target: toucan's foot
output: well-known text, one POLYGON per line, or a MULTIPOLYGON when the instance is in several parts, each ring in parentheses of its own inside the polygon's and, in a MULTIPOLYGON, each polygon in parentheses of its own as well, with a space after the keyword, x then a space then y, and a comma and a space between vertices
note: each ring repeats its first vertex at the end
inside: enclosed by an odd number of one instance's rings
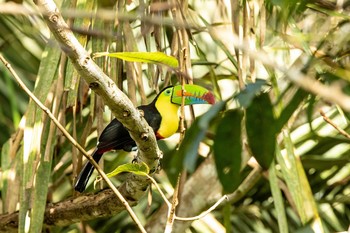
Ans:
POLYGON ((159 173, 162 168, 161 159, 160 159, 158 164, 154 169, 150 170, 150 174, 155 173, 159 173))
POLYGON ((132 161, 133 164, 138 163, 140 162, 139 157, 136 155, 135 155, 133 160, 132 161))

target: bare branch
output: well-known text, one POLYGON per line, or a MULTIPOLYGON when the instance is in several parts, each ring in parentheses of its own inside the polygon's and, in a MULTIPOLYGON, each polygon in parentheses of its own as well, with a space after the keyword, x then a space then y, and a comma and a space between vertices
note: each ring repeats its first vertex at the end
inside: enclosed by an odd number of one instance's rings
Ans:
POLYGON ((342 129, 335 123, 329 118, 327 117, 325 112, 322 109, 319 111, 324 120, 337 130, 337 131, 348 139, 350 139, 350 135, 344 130, 342 129))
POLYGON ((225 195, 224 195, 213 205, 210 208, 203 212, 199 215, 192 217, 180 217, 176 216, 175 220, 186 221, 193 221, 198 220, 204 217, 211 212, 217 208, 223 202, 228 200, 228 197, 225 195))

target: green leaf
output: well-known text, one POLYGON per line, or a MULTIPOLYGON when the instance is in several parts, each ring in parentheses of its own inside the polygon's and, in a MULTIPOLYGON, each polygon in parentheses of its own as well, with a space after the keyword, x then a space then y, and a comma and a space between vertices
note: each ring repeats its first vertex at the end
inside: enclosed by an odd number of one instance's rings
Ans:
POLYGON ((178 66, 178 61, 175 57, 171 56, 169 56, 161 52, 118 52, 114 53, 103 52, 99 53, 95 53, 93 56, 94 58, 104 56, 106 56, 118 58, 126 61, 137 62, 154 63, 158 63, 169 66, 175 68, 179 67, 178 66))
POLYGON ((1 151, 1 159, 0 157, 2 172, 2 178, 0 183, 0 187, 2 194, 2 199, 4 200, 4 204, 5 204, 3 209, 6 211, 8 211, 7 209, 10 203, 9 203, 8 199, 9 199, 11 195, 8 195, 8 184, 12 181, 8 178, 10 174, 11 164, 10 151, 11 145, 10 147, 11 139, 10 139, 2 146, 1 151))
POLYGON ((232 213, 231 215, 232 211, 232 205, 229 203, 227 203, 223 206, 222 211, 224 225, 226 232, 233 232, 231 219, 232 213))
POLYGON ((149 175, 149 168, 146 163, 143 162, 139 164, 137 163, 129 163, 118 166, 116 169, 111 172, 107 174, 107 177, 112 177, 124 172, 128 172, 133 173, 137 175, 146 176, 148 173, 149 175))
POLYGON ((247 108, 251 103, 254 98, 261 90, 264 85, 266 85, 266 81, 261 79, 257 79, 255 83, 250 83, 246 85, 245 89, 240 92, 235 98, 236 99, 237 99, 241 107, 247 108))
POLYGON ((225 115, 219 123, 217 129, 213 147, 214 153, 215 162, 219 180, 222 184, 224 193, 231 193, 238 187, 240 180, 241 155, 242 151, 241 136, 241 123, 243 116, 243 112, 238 109, 226 112, 225 115))
MULTIPOLYGON (((26 124, 24 132, 23 149, 23 155, 20 162, 21 170, 20 179, 21 185, 19 219, 19 232, 25 232, 26 225, 30 225, 29 232, 42 232, 43 219, 47 200, 47 195, 49 183, 51 176, 51 169, 53 150, 55 143, 48 144, 47 139, 49 122, 47 118, 43 120, 46 113, 41 110, 32 100, 28 106, 26 114, 26 124), (27 214, 30 214, 30 218, 28 218, 27 214), (40 148, 36 147, 39 143, 40 148)), ((59 61, 61 55, 61 51, 54 47, 48 45, 45 49, 42 58, 33 94, 43 103, 47 100, 52 84, 57 77, 57 69, 59 61)))
POLYGON ((322 224, 316 203, 311 189, 310 184, 306 175, 305 170, 301 162, 300 157, 295 154, 295 148, 290 136, 289 132, 285 129, 283 136, 285 149, 285 153, 282 154, 280 150, 277 150, 277 160, 280 166, 284 179, 286 182, 288 189, 295 204, 295 206, 301 221, 304 225, 310 223, 312 220, 312 227, 315 232, 325 232, 323 231, 317 231, 323 226, 322 224))
POLYGON ((248 140, 249 145, 252 152, 257 161, 263 168, 268 169, 270 165, 273 160, 275 154, 276 132, 275 121, 273 111, 272 104, 269 97, 267 93, 263 93, 256 97, 254 99, 251 105, 247 108, 246 113, 246 128, 248 140))
POLYGON ((179 149, 179 155, 184 156, 183 165, 184 168, 191 173, 195 170, 197 158, 198 153, 197 153, 199 145, 205 136, 205 134, 210 125, 210 123, 218 114, 218 112, 222 110, 225 105, 225 102, 219 102, 213 106, 210 110, 200 117, 196 119, 194 123, 189 129, 186 134, 184 139, 179 149))
POLYGON ((286 210, 283 199, 282 192, 279 185, 279 181, 276 172, 276 167, 274 161, 273 162, 273 163, 269 170, 269 177, 271 192, 274 201, 274 205, 277 213, 277 219, 280 233, 288 233, 288 224, 285 210, 286 210))
POLYGON ((192 173, 195 169, 198 156, 198 148, 199 144, 203 139, 207 130, 209 127, 211 122, 225 106, 226 102, 221 101, 212 106, 206 113, 196 119, 189 129, 186 132, 184 139, 181 144, 178 151, 173 155, 171 160, 168 166, 167 172, 170 180, 175 184, 179 173, 181 172, 183 168, 192 173))

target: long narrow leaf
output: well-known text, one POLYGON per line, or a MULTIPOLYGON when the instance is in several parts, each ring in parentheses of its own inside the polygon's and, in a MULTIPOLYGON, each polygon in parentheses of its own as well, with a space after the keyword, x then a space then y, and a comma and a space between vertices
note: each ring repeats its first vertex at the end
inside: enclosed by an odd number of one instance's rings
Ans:
MULTIPOLYGON (((30 227, 30 232, 41 232, 42 228, 44 212, 46 204, 48 183, 50 179, 51 167, 51 159, 43 161, 46 147, 53 147, 53 144, 47 145, 45 140, 43 116, 45 114, 42 110, 37 108, 34 102, 30 102, 26 116, 26 127, 24 131, 23 154, 21 161, 22 172, 21 181, 20 209, 19 222, 20 227, 18 232, 25 232, 26 225, 30 227)), ((49 46, 46 47, 40 67, 34 93, 40 101, 45 102, 49 93, 53 81, 58 75, 52 67, 58 67, 58 63, 60 56, 60 51, 56 48, 49 46)), ((51 152, 54 148, 50 148, 51 152)))
POLYGON ((95 53, 93 58, 104 56, 114 57, 117 58, 127 61, 135 62, 154 63, 158 63, 169 66, 175 68, 179 67, 178 66, 178 62, 176 58, 171 56, 169 56, 161 52, 118 52, 114 53, 103 52, 99 53, 95 53))
POLYGON ((289 132, 284 131, 284 142, 286 149, 284 154, 278 154, 277 158, 278 162, 281 167, 282 173, 292 197, 302 223, 306 225, 312 222, 312 229, 316 232, 324 232, 324 228, 319 215, 315 200, 312 194, 311 188, 299 158, 295 153, 295 149, 293 144, 290 138, 289 132))
POLYGON ((280 233, 288 233, 288 225, 286 215, 285 208, 283 200, 282 193, 278 184, 278 179, 276 173, 275 163, 273 161, 272 165, 269 170, 269 181, 272 195, 274 202, 275 207, 277 214, 277 218, 278 222, 279 230, 280 233))

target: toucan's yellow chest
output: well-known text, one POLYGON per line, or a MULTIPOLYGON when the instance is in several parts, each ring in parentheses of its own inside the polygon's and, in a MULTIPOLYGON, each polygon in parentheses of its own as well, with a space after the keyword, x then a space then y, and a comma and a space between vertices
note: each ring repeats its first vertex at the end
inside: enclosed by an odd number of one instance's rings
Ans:
POLYGON ((161 122, 158 130, 156 133, 158 138, 160 139, 169 137, 173 135, 178 129, 179 124, 179 120, 178 113, 179 105, 178 105, 171 103, 170 99, 160 96, 156 103, 156 107, 161 116, 161 122))

